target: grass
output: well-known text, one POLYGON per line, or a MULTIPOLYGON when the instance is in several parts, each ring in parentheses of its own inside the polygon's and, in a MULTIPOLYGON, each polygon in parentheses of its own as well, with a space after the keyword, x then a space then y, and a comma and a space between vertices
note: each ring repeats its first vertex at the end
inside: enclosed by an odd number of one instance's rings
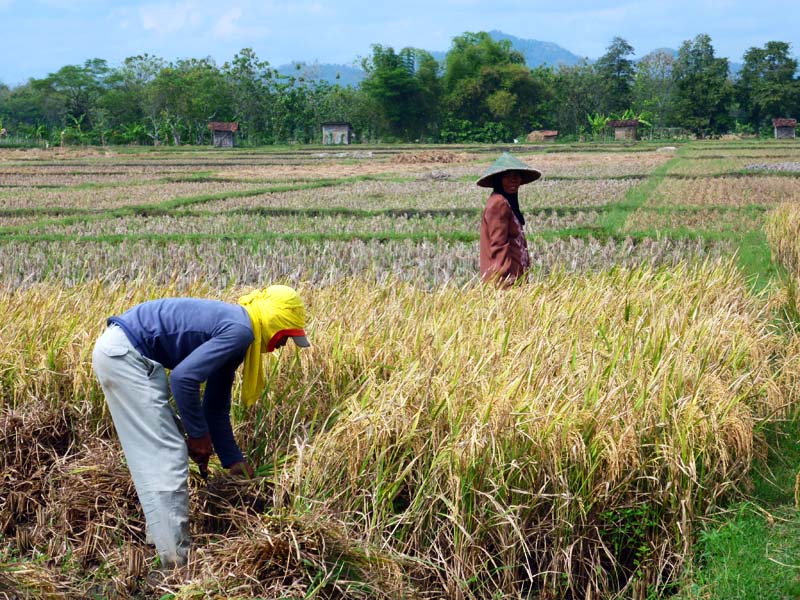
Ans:
POLYGON ((769 438, 769 460, 757 468, 754 474, 754 487, 749 501, 737 504, 708 523, 698 536, 695 558, 691 570, 691 583, 675 596, 675 600, 720 600, 757 598, 761 600, 786 600, 800 598, 800 517, 795 504, 796 484, 800 459, 800 431, 797 421, 772 428, 769 438))

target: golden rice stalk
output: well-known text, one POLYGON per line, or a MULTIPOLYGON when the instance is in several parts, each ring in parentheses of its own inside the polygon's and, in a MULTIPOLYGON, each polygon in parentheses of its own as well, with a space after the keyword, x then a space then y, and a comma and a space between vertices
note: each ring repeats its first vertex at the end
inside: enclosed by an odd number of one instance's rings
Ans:
POLYGON ((780 205, 769 213, 765 226, 765 231, 772 250, 773 259, 783 265, 794 275, 800 275, 800 211, 794 203, 787 202, 780 205))
MULTIPOLYGON (((533 588, 553 594, 614 594, 641 580, 656 585, 677 573, 690 545, 695 519, 741 488, 760 444, 755 424, 787 414, 797 386, 797 347, 770 328, 770 301, 751 295, 733 263, 709 263, 690 267, 621 269, 581 275, 560 272, 505 292, 482 286, 444 286, 431 291, 393 280, 383 283, 349 280, 327 288, 300 288, 307 307, 312 348, 301 353, 286 349, 267 358, 269 384, 262 401, 252 412, 235 410, 237 438, 271 483, 228 509, 219 504, 205 537, 214 547, 217 532, 248 543, 247 550, 228 549, 218 556, 226 568, 199 577, 232 594, 258 573, 277 585, 303 586, 304 594, 322 581, 331 594, 342 593, 349 576, 326 560, 328 549, 345 547, 347 569, 376 547, 407 575, 405 556, 428 565, 413 578, 420 588, 452 597, 483 598, 499 592, 513 597, 533 588), (297 518, 315 514, 320 520, 301 525, 311 556, 297 562, 297 518), (259 523, 261 508, 289 519, 276 529, 259 523), (273 556, 288 562, 290 576, 279 581, 273 556)), ((145 299, 173 295, 175 291, 135 282, 113 286, 88 283, 67 289, 43 285, 0 292, 0 364, 4 402, 22 407, 33 400, 72 404, 92 427, 103 414, 103 400, 91 371, 89 355, 106 317, 145 299)), ((212 293, 198 285, 188 294, 234 301, 241 289, 212 293)), ((94 555, 112 556, 103 538, 84 528, 81 540, 97 540, 94 555)))
POLYGON ((695 518, 742 484, 754 454, 754 423, 786 411, 788 400, 774 378, 773 358, 781 355, 782 340, 768 329, 765 303, 748 295, 743 279, 730 264, 666 270, 638 269, 575 277, 557 273, 548 280, 501 293, 490 288, 422 290, 406 285, 320 290, 312 296, 310 312, 319 331, 313 359, 322 369, 359 382, 349 398, 337 406, 335 424, 311 438, 284 471, 299 498, 321 498, 325 506, 361 526, 363 536, 440 565, 453 581, 465 581, 459 593, 480 597, 494 587, 511 593, 521 585, 549 585, 564 573, 574 593, 588 586, 605 590, 615 578, 625 581, 637 564, 659 579, 665 564, 680 562, 695 518), (648 524, 631 530, 630 520, 648 524), (612 562, 600 560, 606 547, 612 562), (663 564, 649 563, 657 555, 663 564))
MULTIPOLYGON (((37 285, 24 292, 6 288, 0 289, 0 313, 5 321, 0 328, 0 404, 13 406, 30 399, 47 399, 57 405, 63 405, 63 398, 79 399, 71 405, 80 412, 85 412, 102 406, 102 396, 91 370, 91 355, 94 342, 105 327, 106 318, 119 313, 142 301, 162 296, 179 295, 174 288, 166 287, 155 288, 144 282, 122 283, 112 287, 97 283, 70 288, 63 288, 50 285, 37 285)), ((196 284, 184 291, 191 295, 207 296, 207 289, 196 284)))

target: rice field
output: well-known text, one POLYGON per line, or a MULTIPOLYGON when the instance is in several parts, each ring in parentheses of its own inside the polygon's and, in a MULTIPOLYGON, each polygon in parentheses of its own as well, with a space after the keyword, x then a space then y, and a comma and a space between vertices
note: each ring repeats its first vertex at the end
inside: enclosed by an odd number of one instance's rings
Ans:
POLYGON ((800 378, 799 343, 792 327, 774 327, 788 293, 773 274, 800 265, 796 205, 800 175, 737 171, 739 163, 797 161, 797 145, 759 143, 697 142, 662 152, 656 146, 522 147, 511 150, 545 176, 519 192, 533 265, 525 281, 505 292, 484 286, 477 280, 479 220, 487 192, 473 184, 499 149, 473 146, 256 149, 215 152, 208 149, 13 150, 0 157, 0 597, 266 598, 519 599, 667 597, 685 577, 699 523, 746 493, 753 465, 766 453, 765 426, 795 415, 800 378), (149 298, 188 295, 232 301, 244 291, 278 281, 298 288, 307 305, 312 349, 270 354, 268 388, 253 410, 234 405, 235 436, 258 471, 253 481, 233 480, 215 463, 208 483, 191 473, 193 553, 185 570, 153 577, 154 551, 145 541, 144 520, 89 358, 107 317, 149 298), (695 170, 718 160, 732 170, 695 170))
POLYGON ((727 177, 679 179, 669 179, 664 181, 650 200, 649 206, 682 206, 703 207, 720 206, 741 208, 751 206, 771 207, 798 197, 800 193, 800 177, 772 176, 765 176, 759 173, 748 177, 727 177))

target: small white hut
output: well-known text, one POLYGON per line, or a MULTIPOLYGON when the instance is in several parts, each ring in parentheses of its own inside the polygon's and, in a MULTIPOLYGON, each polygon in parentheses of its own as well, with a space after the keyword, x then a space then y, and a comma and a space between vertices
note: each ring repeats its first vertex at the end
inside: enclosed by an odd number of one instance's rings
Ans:
POLYGON ((321 124, 322 128, 322 143, 326 145, 338 145, 340 144, 349 145, 353 138, 353 130, 350 124, 346 122, 326 122, 321 124))

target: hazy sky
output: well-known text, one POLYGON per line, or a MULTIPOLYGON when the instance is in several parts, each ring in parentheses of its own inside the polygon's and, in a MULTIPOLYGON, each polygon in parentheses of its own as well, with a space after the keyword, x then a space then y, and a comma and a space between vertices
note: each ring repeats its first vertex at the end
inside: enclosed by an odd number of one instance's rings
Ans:
POLYGON ((522 38, 553 42, 580 56, 599 58, 614 36, 621 36, 635 48, 638 57, 658 47, 678 48, 682 42, 704 32, 710 35, 717 54, 739 63, 746 49, 774 40, 791 43, 793 56, 800 55, 800 0, 644 0, 640 1, 538 0, 411 0, 404 2, 345 0, 225 0, 219 3, 205 0, 119 0, 113 3, 99 0, 0 0, 0 81, 13 86, 32 77, 42 77, 68 64, 81 64, 89 58, 104 58, 114 67, 126 57, 146 53, 168 59, 212 56, 220 64, 245 47, 252 47, 258 56, 275 67, 294 61, 351 64, 360 57, 370 55, 370 45, 377 43, 397 49, 408 46, 446 52, 453 37, 466 31, 497 30, 522 38))

